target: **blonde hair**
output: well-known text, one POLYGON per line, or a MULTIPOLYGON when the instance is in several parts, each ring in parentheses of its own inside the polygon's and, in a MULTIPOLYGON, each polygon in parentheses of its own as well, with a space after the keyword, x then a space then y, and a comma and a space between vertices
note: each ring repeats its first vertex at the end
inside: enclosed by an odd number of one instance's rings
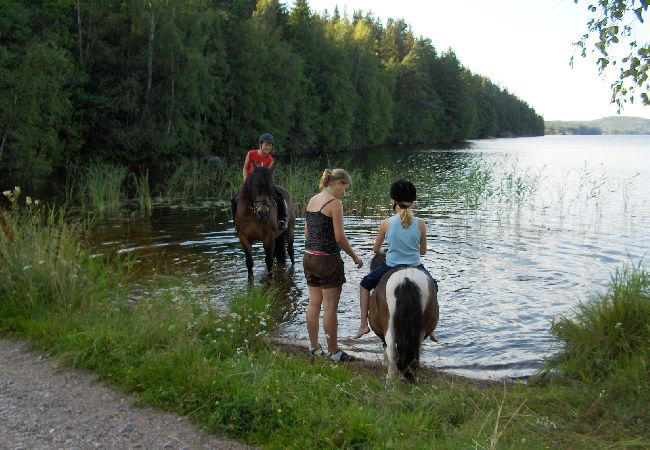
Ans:
POLYGON ((398 212, 400 219, 401 224, 404 229, 408 228, 411 224, 413 220, 413 214, 411 208, 413 202, 396 202, 396 206, 399 208, 399 212, 398 212))
POLYGON ((319 184, 319 190, 321 191, 330 184, 338 181, 342 181, 345 185, 350 185, 352 181, 348 173, 344 169, 336 168, 331 170, 329 169, 325 169, 321 177, 319 184))

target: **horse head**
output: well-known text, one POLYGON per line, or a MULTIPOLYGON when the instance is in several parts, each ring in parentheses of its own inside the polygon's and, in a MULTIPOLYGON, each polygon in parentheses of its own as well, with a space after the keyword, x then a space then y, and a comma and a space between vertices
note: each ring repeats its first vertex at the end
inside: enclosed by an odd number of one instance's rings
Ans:
POLYGON ((272 194, 274 189, 273 177, 272 170, 264 166, 254 165, 254 169, 247 178, 244 184, 243 189, 244 194, 248 196, 250 203, 250 207, 260 221, 269 221, 271 217, 272 194))

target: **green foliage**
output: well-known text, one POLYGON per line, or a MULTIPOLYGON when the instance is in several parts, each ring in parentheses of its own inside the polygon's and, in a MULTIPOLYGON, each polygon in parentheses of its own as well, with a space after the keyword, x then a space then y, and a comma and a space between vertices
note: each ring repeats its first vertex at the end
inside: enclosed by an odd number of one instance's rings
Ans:
POLYGON ((388 143, 421 143, 456 142, 475 137, 543 133, 543 121, 530 107, 516 97, 486 82, 480 85, 450 52, 439 56, 429 40, 414 37, 407 22, 389 19, 385 26, 368 14, 322 16, 311 11, 307 1, 297 1, 290 10, 277 0, 222 2, 169 0, 164 2, 110 0, 98 2, 2 0, 0 24, 0 176, 11 183, 28 181, 44 189, 50 176, 71 175, 65 171, 74 163, 84 165, 98 161, 158 173, 160 169, 211 154, 232 157, 253 146, 258 135, 265 130, 277 136, 277 153, 337 152, 388 143))
MULTIPOLYGON (((650 42, 637 42, 634 31, 645 27, 644 17, 650 4, 647 0, 633 0, 628 2, 620 1, 601 1, 588 4, 587 9, 592 17, 587 24, 587 31, 575 44, 581 51, 581 56, 586 58, 588 49, 593 46, 592 52, 597 54, 596 64, 600 73, 608 72, 613 67, 618 69, 618 74, 615 81, 611 84, 612 90, 612 103, 616 103, 620 111, 628 101, 632 104, 635 100, 639 100, 645 105, 650 105, 650 84, 647 79, 650 72, 650 42)), ((578 4, 580 0, 573 0, 578 4)))
POLYGON ((124 199, 123 191, 124 183, 127 177, 127 169, 122 166, 104 163, 98 163, 87 167, 83 175, 83 179, 81 183, 81 200, 82 208, 88 211, 91 211, 101 216, 116 212, 120 207, 124 199))
POLYGON ((617 270, 613 276, 608 292, 597 297, 594 301, 580 304, 576 309, 574 317, 562 317, 554 322, 552 329, 554 334, 564 345, 564 349, 551 361, 553 365, 569 376, 590 382, 619 377, 621 373, 634 376, 636 382, 621 389, 642 390, 647 396, 650 373, 647 364, 647 359, 650 355, 650 274, 639 265, 617 270))
POLYGON ((545 123, 545 134, 611 134, 616 135, 620 134, 639 135, 650 134, 650 119, 646 119, 634 117, 616 116, 612 116, 590 121, 549 121, 545 123))
MULTIPOLYGON (((72 366, 90 369, 121 389, 134 394, 139 402, 183 414, 210 431, 223 433, 256 446, 274 448, 550 448, 615 448, 648 446, 647 385, 634 396, 621 397, 619 392, 590 384, 574 386, 556 378, 544 388, 507 383, 475 383, 458 378, 441 376, 413 385, 384 383, 380 376, 355 374, 356 362, 349 369, 324 359, 314 361, 277 350, 267 336, 277 323, 279 303, 272 290, 246 289, 230 300, 228 311, 220 311, 191 284, 164 276, 147 285, 131 287, 122 262, 95 258, 79 241, 85 231, 84 223, 67 224, 61 211, 31 209, 21 205, 16 212, 0 212, 0 331, 29 339, 52 354, 59 355, 72 366)), ((626 298, 639 287, 647 291, 648 275, 635 274, 634 283, 619 287, 626 298)), ((647 336, 640 341, 626 338, 615 353, 631 354, 647 343, 647 336)), ((617 333, 628 335, 638 315, 629 309, 617 333)), ((638 381, 647 383, 647 374, 638 381)))
POLYGON ((291 193, 296 216, 303 216, 308 202, 310 198, 317 190, 319 181, 322 171, 316 163, 293 161, 289 164, 283 165, 276 164, 274 172, 274 183, 283 187, 291 193))
POLYGON ((212 197, 227 200, 241 187, 241 170, 239 164, 235 165, 226 161, 216 167, 194 160, 190 160, 179 163, 168 176, 161 189, 165 197, 171 199, 182 199, 189 201, 199 198, 212 197))
POLYGON ((123 261, 117 260, 111 269, 99 258, 95 258, 87 248, 80 244, 88 225, 80 220, 71 220, 64 209, 48 208, 30 202, 26 196, 26 204, 12 212, 0 212, 2 225, 0 231, 0 316, 3 330, 12 330, 13 322, 5 320, 17 316, 28 316, 44 309, 64 313, 87 308, 100 299, 112 298, 122 291, 114 282, 125 278, 123 261))
POLYGON ((151 196, 149 180, 149 174, 148 169, 138 175, 131 174, 135 187, 137 203, 141 212, 147 215, 151 215, 153 209, 153 205, 151 196))

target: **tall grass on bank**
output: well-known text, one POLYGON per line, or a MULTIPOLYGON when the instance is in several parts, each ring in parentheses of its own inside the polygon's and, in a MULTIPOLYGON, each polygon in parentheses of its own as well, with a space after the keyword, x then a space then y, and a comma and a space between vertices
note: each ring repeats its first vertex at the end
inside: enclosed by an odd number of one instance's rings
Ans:
POLYGON ((0 315, 3 319, 1 329, 12 329, 11 317, 40 310, 73 311, 86 308, 99 299, 112 298, 118 290, 114 283, 121 278, 122 268, 116 263, 114 267, 108 268, 85 247, 80 242, 87 228, 86 223, 68 218, 64 209, 34 207, 25 207, 18 211, 3 214, 3 226, 0 232, 0 315))
POLYGON ((204 427, 265 448, 564 448, 613 448, 650 446, 646 404, 621 402, 619 397, 603 394, 601 386, 577 385, 556 378, 545 388, 511 384, 474 383, 451 377, 440 377, 429 383, 385 385, 383 376, 355 374, 356 362, 349 366, 334 364, 325 359, 310 360, 277 350, 266 337, 276 325, 278 301, 271 290, 247 289, 232 298, 228 311, 221 312, 184 281, 165 276, 143 287, 147 293, 136 299, 129 295, 129 283, 121 263, 92 258, 80 241, 86 231, 81 221, 69 226, 63 212, 29 211, 4 212, 3 217, 11 232, 0 231, 0 331, 26 338, 77 367, 88 368, 145 403, 183 414, 204 427))
POLYGON ((650 274, 639 265, 629 266, 615 272, 607 292, 596 297, 593 301, 579 304, 573 317, 561 317, 552 324, 552 333, 564 344, 563 350, 550 360, 550 364, 568 376, 587 382, 604 382, 616 388, 619 393, 634 398, 642 397, 650 405, 650 367, 648 363, 650 355, 650 274))
POLYGON ((295 212, 298 217, 303 215, 308 201, 318 190, 318 186, 322 170, 314 163, 293 161, 289 164, 278 166, 274 174, 274 183, 283 187, 288 190, 291 194, 295 212))
POLYGON ((170 199, 182 199, 190 201, 194 199, 212 197, 227 200, 241 187, 241 165, 235 165, 225 161, 216 167, 196 160, 181 162, 168 176, 162 187, 163 196, 170 199))
MULTIPOLYGON (((486 203, 494 201, 501 203, 520 205, 535 195, 542 175, 528 170, 521 172, 515 164, 511 167, 498 167, 494 164, 471 163, 463 169, 444 174, 414 169, 405 171, 403 167, 384 167, 368 172, 355 168, 351 161, 345 161, 338 166, 349 168, 353 183, 345 198, 345 208, 348 213, 379 215, 389 214, 388 203, 388 190, 391 183, 399 178, 407 177, 417 185, 420 197, 431 197, 436 201, 462 205, 470 209, 478 209, 486 203)), ((120 208, 124 200, 125 180, 128 176, 130 184, 140 211, 150 215, 153 208, 148 170, 136 174, 123 167, 109 164, 98 164, 79 168, 71 168, 71 174, 66 181, 66 204, 80 203, 83 210, 102 217, 122 212, 120 208)), ((157 187, 165 199, 192 202, 202 198, 216 199, 227 202, 242 185, 240 163, 225 160, 217 167, 197 160, 187 160, 174 167, 157 187)), ((292 160, 291 162, 277 167, 274 175, 276 184, 283 186, 291 193, 297 216, 302 216, 309 198, 317 192, 319 180, 323 169, 317 163, 303 160, 292 160)))
POLYGON ((84 210, 91 211, 102 216, 118 211, 124 199, 123 190, 123 185, 128 173, 125 167, 117 165, 105 163, 99 163, 94 165, 89 166, 85 171, 81 188, 81 203, 84 210))

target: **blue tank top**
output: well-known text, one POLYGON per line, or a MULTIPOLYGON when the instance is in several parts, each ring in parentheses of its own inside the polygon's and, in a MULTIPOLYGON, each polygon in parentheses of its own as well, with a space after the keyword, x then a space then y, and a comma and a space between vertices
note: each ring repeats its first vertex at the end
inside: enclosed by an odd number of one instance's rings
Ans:
POLYGON ((419 219, 414 217, 409 227, 405 229, 401 224, 399 215, 394 215, 388 219, 388 230, 386 236, 387 243, 386 264, 391 267, 395 267, 400 265, 417 266, 421 264, 420 257, 420 239, 421 235, 419 227, 419 219))

